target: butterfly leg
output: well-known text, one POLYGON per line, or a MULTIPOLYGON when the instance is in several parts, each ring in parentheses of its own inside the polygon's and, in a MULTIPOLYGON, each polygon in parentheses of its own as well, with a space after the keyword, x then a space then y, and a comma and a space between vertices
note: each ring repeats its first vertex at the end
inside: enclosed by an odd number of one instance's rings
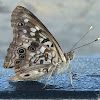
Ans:
POLYGON ((49 80, 52 75, 52 74, 56 67, 54 67, 51 71, 49 76, 43 88, 42 88, 43 90, 46 86, 49 80))
MULTIPOLYGON (((83 70, 82 67, 81 63, 76 59, 74 58, 73 60, 79 64, 77 65, 79 65, 81 70, 79 75, 75 77, 74 78, 74 79, 78 79, 81 75, 83 70)), ((75 73, 74 74, 75 76, 75 73)), ((77 75, 77 74, 76 73, 76 75, 77 75)))
POLYGON ((73 76, 76 76, 77 74, 73 72, 71 72, 73 76))
POLYGON ((69 65, 69 69, 70 77, 70 81, 71 85, 75 92, 74 84, 73 86, 72 79, 72 73, 70 63, 69 65))

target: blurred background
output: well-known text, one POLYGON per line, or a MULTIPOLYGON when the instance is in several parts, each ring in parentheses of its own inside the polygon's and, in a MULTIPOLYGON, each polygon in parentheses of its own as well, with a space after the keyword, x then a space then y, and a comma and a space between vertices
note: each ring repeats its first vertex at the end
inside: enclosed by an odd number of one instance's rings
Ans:
MULTIPOLYGON (((25 7, 35 14, 44 24, 46 26, 56 39, 60 45, 63 51, 66 52, 70 51, 70 50, 75 43, 87 32, 91 25, 93 28, 86 36, 77 46, 79 46, 89 42, 99 37, 100 37, 100 0, 0 0, 0 58, 4 58, 6 54, 6 51, 9 46, 9 45, 13 38, 13 31, 11 27, 11 21, 10 23, 11 18, 11 14, 14 9, 17 5, 21 5, 25 7)), ((76 55, 89 55, 100 54, 100 41, 99 41, 92 44, 76 50, 76 52, 75 50, 76 55)))

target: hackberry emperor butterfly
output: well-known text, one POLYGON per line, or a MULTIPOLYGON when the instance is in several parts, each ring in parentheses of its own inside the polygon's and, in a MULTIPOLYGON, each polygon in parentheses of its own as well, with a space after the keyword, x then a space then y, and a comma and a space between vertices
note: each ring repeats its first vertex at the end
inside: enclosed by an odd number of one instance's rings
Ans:
POLYGON ((65 71, 68 67, 70 63, 74 56, 74 51, 71 51, 67 53, 63 53, 58 43, 52 35, 48 30, 42 23, 39 19, 28 10, 25 8, 21 6, 17 6, 12 13, 11 18, 11 25, 13 28, 13 40, 9 47, 7 51, 7 55, 5 58, 5 60, 3 66, 5 68, 14 68, 16 75, 12 76, 9 80, 33 80, 35 81, 40 79, 46 76, 52 75, 59 74, 65 71))

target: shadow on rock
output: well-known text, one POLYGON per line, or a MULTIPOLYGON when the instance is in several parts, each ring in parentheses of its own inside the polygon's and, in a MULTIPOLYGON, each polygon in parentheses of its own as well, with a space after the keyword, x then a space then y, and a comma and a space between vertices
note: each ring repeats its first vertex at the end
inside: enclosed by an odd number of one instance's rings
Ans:
POLYGON ((48 85, 47 84, 46 88, 42 89, 43 88, 45 84, 35 81, 19 81, 17 82, 9 82, 9 84, 13 86, 15 89, 15 90, 26 91, 42 91, 48 89, 54 89, 55 87, 56 86, 48 85))

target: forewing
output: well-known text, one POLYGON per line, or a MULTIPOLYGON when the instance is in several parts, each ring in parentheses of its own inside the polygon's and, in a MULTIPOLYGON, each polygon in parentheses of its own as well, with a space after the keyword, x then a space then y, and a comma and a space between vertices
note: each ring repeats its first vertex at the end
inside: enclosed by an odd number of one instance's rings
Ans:
POLYGON ((28 38, 32 38, 40 43, 41 43, 50 47, 56 51, 59 57, 62 61, 65 61, 65 58, 61 49, 59 45, 55 39, 45 26, 44 26, 40 20, 28 10, 25 8, 21 6, 17 6, 13 12, 11 18, 11 23, 14 31, 14 35, 16 38, 16 32, 17 34, 21 32, 23 33, 21 34, 23 38, 24 37, 27 36, 28 38))
POLYGON ((47 29, 39 20, 39 19, 35 17, 32 13, 25 8, 20 6, 17 6, 13 12, 11 18, 11 25, 13 28, 13 40, 8 49, 7 55, 4 62, 4 67, 9 68, 14 68, 15 70, 16 75, 11 78, 10 80, 32 80, 30 79, 36 80, 41 78, 50 72, 51 72, 52 68, 52 67, 56 66, 62 62, 63 61, 65 61, 65 58, 61 49, 59 45, 55 39, 52 35, 47 29))

